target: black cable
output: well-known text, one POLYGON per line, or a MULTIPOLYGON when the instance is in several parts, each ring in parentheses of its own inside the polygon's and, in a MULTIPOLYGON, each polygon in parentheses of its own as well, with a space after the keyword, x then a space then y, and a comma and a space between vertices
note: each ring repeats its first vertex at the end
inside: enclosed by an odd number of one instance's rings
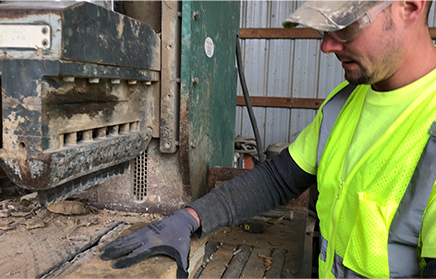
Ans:
POLYGON ((256 120, 254 115, 252 106, 248 90, 246 83, 245 76, 242 63, 241 53, 239 41, 239 37, 237 35, 236 50, 236 54, 238 70, 242 90, 246 104, 249 116, 252 126, 254 133, 258 151, 259 161, 261 164, 264 160, 264 157, 262 145, 256 120))

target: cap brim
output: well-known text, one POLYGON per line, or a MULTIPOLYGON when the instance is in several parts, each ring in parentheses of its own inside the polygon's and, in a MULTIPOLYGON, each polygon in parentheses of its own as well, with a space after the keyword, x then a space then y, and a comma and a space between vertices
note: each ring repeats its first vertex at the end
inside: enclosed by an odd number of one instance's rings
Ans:
POLYGON ((315 29, 323 31, 335 31, 343 29, 364 16, 365 13, 378 2, 376 1, 307 1, 288 17, 282 24, 284 28, 292 28, 298 25, 303 25, 315 29))

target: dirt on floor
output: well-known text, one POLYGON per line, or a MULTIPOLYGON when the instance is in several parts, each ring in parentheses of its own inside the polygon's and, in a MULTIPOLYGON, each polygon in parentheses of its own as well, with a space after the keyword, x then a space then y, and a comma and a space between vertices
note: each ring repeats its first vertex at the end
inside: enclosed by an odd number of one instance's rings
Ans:
MULTIPOLYGON (((137 277, 141 275, 136 268, 129 276, 129 270, 116 270, 111 267, 112 261, 102 261, 98 258, 103 245, 121 235, 140 228, 164 216, 157 214, 142 214, 96 209, 79 200, 67 200, 44 208, 40 207, 36 199, 36 192, 19 196, 0 196, 0 252, 0 273, 2 278, 40 278, 63 277, 76 277, 76 272, 78 277, 137 277), (78 262, 83 265, 89 262, 94 257, 103 268, 93 268, 80 275, 78 262)), ((159 263, 166 262, 169 270, 174 267, 173 261, 167 257, 158 258, 159 263)), ((148 270, 153 275, 159 275, 148 270)))
MULTIPOLYGON (((0 187, 4 190, 0 197, 0 278, 176 278, 176 262, 170 258, 163 256, 156 256, 138 263, 126 269, 115 269, 111 267, 115 260, 105 261, 100 259, 103 246, 118 237, 130 233, 164 217, 159 214, 133 213, 93 208, 77 197, 44 208, 40 207, 35 194, 11 187, 0 187)), ((272 216, 261 216, 232 228, 224 228, 206 238, 200 239, 191 238, 190 271, 190 279, 194 276, 201 278, 259 278, 282 277, 290 278, 301 277, 310 266, 311 248, 304 243, 312 241, 311 234, 312 229, 306 231, 307 215, 290 211, 271 211, 272 216), (259 219, 264 223, 259 228, 259 219), (247 224, 251 226, 247 231, 247 224), (249 232, 254 230, 259 233, 249 232)))

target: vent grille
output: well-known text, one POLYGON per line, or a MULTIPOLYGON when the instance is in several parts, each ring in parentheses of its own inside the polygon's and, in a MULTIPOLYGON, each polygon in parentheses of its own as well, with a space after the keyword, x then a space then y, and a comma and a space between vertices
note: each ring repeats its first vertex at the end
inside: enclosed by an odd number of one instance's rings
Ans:
POLYGON ((144 201, 146 197, 147 193, 147 149, 145 151, 133 160, 132 175, 132 195, 134 200, 140 202, 144 201))
POLYGON ((64 147, 73 146, 80 144, 86 144, 95 141, 99 140, 103 140, 107 138, 116 137, 127 133, 139 131, 139 122, 137 121, 135 122, 127 123, 111 126, 103 127, 87 130, 73 132, 69 133, 61 134, 59 139, 60 148, 64 147))

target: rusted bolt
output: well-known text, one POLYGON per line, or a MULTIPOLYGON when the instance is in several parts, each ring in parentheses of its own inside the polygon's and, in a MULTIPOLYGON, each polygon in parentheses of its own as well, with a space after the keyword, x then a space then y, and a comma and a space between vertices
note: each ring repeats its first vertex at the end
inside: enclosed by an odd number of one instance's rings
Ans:
POLYGON ((195 85, 199 84, 199 78, 197 77, 193 78, 192 79, 192 84, 195 85))
POLYGON ((193 18, 196 20, 200 18, 200 12, 198 11, 194 11, 193 14, 193 18))
POLYGON ((48 28, 47 27, 43 27, 41 30, 42 34, 47 34, 48 32, 48 28))
POLYGON ((167 50, 171 50, 172 49, 172 45, 170 44, 169 43, 166 47, 167 50))
POLYGON ((48 44, 48 40, 44 39, 42 42, 43 47, 44 46, 47 46, 48 44))
POLYGON ((165 95, 165 99, 167 99, 168 100, 172 98, 172 94, 169 93, 165 95))
POLYGON ((171 143, 168 141, 166 141, 164 145, 165 148, 168 149, 171 147, 171 143))

